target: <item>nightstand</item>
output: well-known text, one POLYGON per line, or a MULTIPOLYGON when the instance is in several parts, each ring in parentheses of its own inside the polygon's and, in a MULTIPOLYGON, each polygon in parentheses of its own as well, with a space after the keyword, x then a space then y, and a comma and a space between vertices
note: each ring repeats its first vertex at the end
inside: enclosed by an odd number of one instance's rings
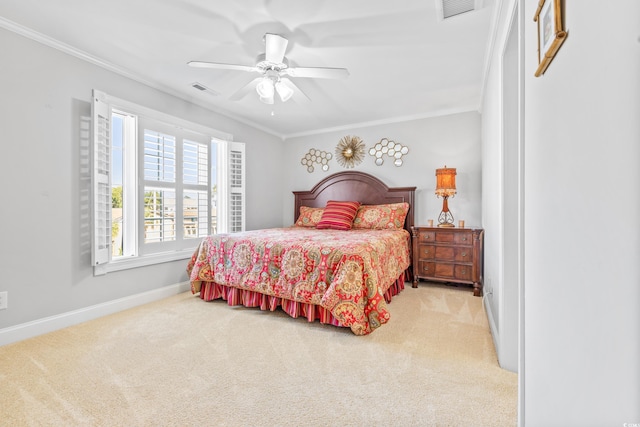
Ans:
POLYGON ((412 229, 413 271, 414 275, 412 287, 417 288, 419 279, 434 281, 468 284, 473 286, 474 296, 481 296, 483 284, 483 262, 484 230, 477 228, 446 228, 415 226, 412 229))

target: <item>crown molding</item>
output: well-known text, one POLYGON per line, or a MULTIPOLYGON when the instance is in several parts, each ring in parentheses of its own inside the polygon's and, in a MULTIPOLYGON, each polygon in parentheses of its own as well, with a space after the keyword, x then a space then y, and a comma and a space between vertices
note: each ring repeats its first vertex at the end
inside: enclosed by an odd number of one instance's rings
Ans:
POLYGON ((285 140, 295 138, 335 132, 346 131, 360 128, 401 123, 418 120, 445 116, 462 113, 479 111, 479 105, 473 105, 469 104, 455 108, 439 110, 437 111, 406 116, 401 116, 373 121, 354 123, 336 127, 325 128, 297 133, 289 134, 284 137, 285 140))
POLYGON ((180 92, 168 87, 149 80, 142 76, 69 45, 60 41, 14 22, 0 16, 0 27, 47 46, 87 62, 155 89, 216 113, 240 123, 284 140, 286 136, 271 129, 261 126, 242 118, 216 108, 212 108, 212 106, 201 101, 186 97, 180 92))

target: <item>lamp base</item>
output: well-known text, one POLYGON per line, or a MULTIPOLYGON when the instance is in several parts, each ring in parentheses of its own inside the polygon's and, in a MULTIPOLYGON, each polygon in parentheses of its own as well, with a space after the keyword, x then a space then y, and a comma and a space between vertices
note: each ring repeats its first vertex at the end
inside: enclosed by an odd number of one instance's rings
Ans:
POLYGON ((448 200, 449 196, 444 195, 443 198, 443 207, 441 212, 438 218, 438 227, 454 227, 454 220, 453 216, 449 210, 448 205, 448 200))

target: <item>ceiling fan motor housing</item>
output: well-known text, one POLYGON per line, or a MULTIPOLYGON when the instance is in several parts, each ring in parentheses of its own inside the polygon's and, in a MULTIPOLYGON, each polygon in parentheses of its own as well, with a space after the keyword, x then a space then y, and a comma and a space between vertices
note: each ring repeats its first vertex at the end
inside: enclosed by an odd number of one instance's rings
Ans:
POLYGON ((283 58, 282 62, 278 63, 266 60, 266 54, 259 54, 256 60, 256 66, 260 71, 264 73, 270 70, 275 70, 273 71, 279 72, 288 68, 289 64, 287 59, 283 58))

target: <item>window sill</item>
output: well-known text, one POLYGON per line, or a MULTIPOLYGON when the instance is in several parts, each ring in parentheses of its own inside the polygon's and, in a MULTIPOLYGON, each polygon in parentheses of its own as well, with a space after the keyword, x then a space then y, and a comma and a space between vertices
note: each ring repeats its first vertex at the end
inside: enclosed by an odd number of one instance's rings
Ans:
POLYGON ((195 247, 187 250, 160 253, 156 254, 115 260, 108 263, 94 266, 94 276, 100 276, 112 272, 130 269, 152 265, 173 261, 189 259, 193 254, 195 247))

